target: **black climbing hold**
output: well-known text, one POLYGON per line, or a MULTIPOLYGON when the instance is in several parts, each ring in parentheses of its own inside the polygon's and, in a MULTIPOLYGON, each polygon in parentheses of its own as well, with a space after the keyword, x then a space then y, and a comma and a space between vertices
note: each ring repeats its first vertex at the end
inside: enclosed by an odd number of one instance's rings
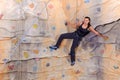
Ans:
POLYGON ((47 62, 46 67, 49 67, 50 65, 50 63, 48 63, 47 62))

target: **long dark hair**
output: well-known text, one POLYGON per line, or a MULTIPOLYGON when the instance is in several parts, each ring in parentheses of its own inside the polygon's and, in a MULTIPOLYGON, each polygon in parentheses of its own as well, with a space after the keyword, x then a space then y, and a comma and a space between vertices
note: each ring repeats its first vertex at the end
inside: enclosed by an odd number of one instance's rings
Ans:
POLYGON ((86 16, 85 18, 87 18, 89 20, 88 27, 92 26, 91 25, 91 21, 90 17, 86 16))

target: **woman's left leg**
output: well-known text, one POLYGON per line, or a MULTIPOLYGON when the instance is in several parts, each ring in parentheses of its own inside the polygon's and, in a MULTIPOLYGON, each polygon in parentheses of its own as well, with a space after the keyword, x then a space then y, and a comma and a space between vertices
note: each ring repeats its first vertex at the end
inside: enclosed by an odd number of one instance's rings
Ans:
POLYGON ((80 42, 80 39, 79 38, 75 38, 73 41, 71 48, 70 55, 71 61, 71 65, 74 65, 75 63, 75 50, 78 46, 80 42))

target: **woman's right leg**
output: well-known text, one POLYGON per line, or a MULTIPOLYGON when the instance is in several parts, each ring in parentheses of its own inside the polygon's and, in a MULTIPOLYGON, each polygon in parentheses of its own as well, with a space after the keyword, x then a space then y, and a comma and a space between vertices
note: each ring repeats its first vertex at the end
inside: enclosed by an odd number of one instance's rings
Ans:
POLYGON ((63 33, 65 34, 61 34, 60 37, 59 37, 57 42, 55 46, 56 46, 58 49, 63 39, 74 39, 75 35, 74 33, 63 33))
POLYGON ((60 45, 63 39, 74 39, 75 35, 74 31, 73 33, 65 33, 60 35, 60 37, 59 37, 57 42, 56 45, 48 47, 51 49, 57 50, 55 49, 59 48, 60 45))

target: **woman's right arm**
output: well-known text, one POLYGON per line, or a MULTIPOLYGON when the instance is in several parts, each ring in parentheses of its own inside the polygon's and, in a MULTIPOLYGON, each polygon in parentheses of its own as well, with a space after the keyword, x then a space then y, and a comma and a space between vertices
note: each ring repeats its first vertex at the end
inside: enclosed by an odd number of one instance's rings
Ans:
POLYGON ((75 23, 68 21, 67 20, 67 25, 70 26, 71 26, 76 29, 81 25, 81 22, 80 21, 76 23, 75 23))

